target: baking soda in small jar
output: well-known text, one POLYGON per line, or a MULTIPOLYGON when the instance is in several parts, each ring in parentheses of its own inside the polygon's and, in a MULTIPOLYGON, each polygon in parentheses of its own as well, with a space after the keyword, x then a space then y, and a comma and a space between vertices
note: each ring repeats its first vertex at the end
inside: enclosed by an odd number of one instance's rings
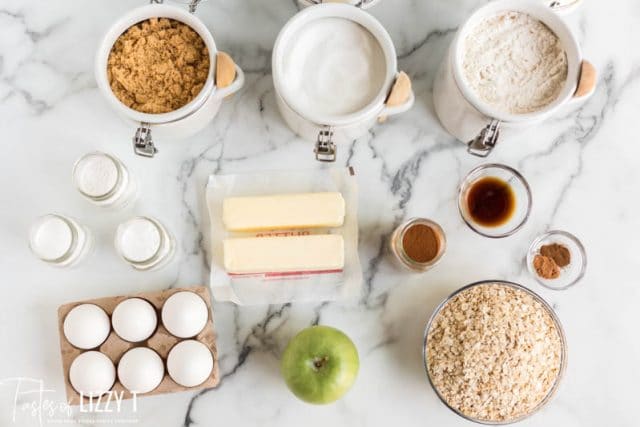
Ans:
POLYGON ((76 161, 73 170, 73 182, 78 191, 87 199, 98 206, 107 207, 122 208, 134 200, 137 195, 137 186, 135 181, 128 170, 120 160, 113 156, 105 153, 96 151, 86 154, 76 161))
POLYGON ((119 225, 116 232, 115 243, 116 250, 124 260, 134 268, 140 270, 152 270, 160 268, 170 261, 175 252, 175 245, 174 238, 160 222, 155 219, 147 217, 139 216, 131 219, 119 225))
POLYGON ((62 267, 68 267, 76 264, 82 260, 90 250, 92 243, 92 239, 91 234, 87 228, 71 218, 56 214, 48 214, 37 219, 30 229, 29 242, 32 253, 41 260, 55 266, 62 267))

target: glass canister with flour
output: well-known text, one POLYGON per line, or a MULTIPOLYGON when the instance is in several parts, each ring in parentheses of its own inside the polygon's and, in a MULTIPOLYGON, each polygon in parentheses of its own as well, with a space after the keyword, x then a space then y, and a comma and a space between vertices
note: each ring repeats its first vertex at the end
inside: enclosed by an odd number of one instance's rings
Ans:
POLYGON ((327 3, 318 0, 300 2, 312 5, 292 17, 281 31, 275 43, 272 58, 272 68, 277 104, 285 121, 292 130, 305 139, 315 143, 316 159, 322 161, 336 161, 336 144, 350 142, 366 133, 377 121, 382 122, 389 116, 405 112, 413 105, 414 96, 408 74, 398 71, 395 48, 388 33, 375 18, 361 9, 378 1, 360 1, 353 4, 327 3))
POLYGON ((466 143, 471 154, 486 157, 500 139, 508 138, 515 130, 538 123, 554 115, 563 107, 586 100, 596 89, 596 69, 583 56, 575 36, 564 20, 559 17, 556 11, 567 11, 578 2, 534 2, 523 0, 498 0, 489 3, 475 11, 460 28, 435 78, 433 93, 435 110, 444 128, 459 140, 466 143))

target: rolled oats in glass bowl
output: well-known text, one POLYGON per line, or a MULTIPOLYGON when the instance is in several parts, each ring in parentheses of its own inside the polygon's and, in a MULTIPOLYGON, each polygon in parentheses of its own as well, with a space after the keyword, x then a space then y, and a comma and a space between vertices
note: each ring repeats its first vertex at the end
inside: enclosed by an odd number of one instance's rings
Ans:
POLYGON ((515 283, 493 280, 474 283, 461 288, 446 299, 437 307, 427 325, 424 344, 424 362, 430 384, 443 403, 460 416, 475 422, 485 424, 507 424, 519 421, 531 415, 547 403, 555 393, 564 371, 567 359, 566 340, 560 323, 552 308, 537 294, 515 283))

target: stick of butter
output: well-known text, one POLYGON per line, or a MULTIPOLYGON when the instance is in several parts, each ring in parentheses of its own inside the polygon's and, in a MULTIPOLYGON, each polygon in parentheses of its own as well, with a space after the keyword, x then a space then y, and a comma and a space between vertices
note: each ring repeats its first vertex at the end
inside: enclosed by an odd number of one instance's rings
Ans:
POLYGON ((224 262, 227 273, 240 274, 279 272, 301 272, 341 270, 344 266, 344 241, 342 235, 307 235, 303 236, 281 237, 232 238, 223 240, 224 262))
POLYGON ((222 216, 225 227, 230 231, 252 231, 303 228, 332 227, 343 226, 345 213, 345 202, 340 192, 321 192, 319 193, 288 194, 252 197, 232 197, 223 199, 222 216))

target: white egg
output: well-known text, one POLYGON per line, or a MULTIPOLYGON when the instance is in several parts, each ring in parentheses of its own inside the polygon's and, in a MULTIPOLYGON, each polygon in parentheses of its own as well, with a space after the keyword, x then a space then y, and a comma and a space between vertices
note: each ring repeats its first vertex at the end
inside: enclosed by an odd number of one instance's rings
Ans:
POLYGON ((166 329, 175 336, 181 338, 189 338, 193 337, 203 330, 208 320, 208 309, 206 304, 200 296, 192 292, 187 291, 183 291, 174 294, 167 299, 162 309, 162 321, 166 329))
POLYGON ((210 375, 212 371, 214 361, 211 351, 203 343, 193 340, 187 340, 179 343, 173 347, 169 353, 167 360, 167 369, 171 378, 180 385, 187 387, 193 387, 202 384, 210 375))
POLYGON ((73 308, 66 316, 63 325, 64 334, 68 341, 74 346, 81 349, 92 349, 97 347, 105 341, 110 332, 110 321, 108 316, 104 310, 96 305, 92 304, 82 304, 73 308))
POLYGON ((159 385, 163 378, 164 374, 164 363, 158 354, 149 348, 145 347, 137 347, 126 352, 121 358, 118 364, 117 372, 120 383, 129 391, 139 393, 146 393, 152 391, 159 385))
POLYGON ((69 373, 69 380, 73 388, 79 393, 87 397, 96 397, 105 393, 111 389, 115 381, 116 372, 113 362, 103 353, 96 351, 89 351, 81 354, 74 359, 71 365, 69 373))
POLYGON ((150 337, 156 329, 157 323, 157 317, 155 309, 148 301, 140 298, 129 298, 119 303, 114 310, 112 316, 112 323, 114 330, 118 336, 127 341, 132 342, 138 342, 143 341, 150 337))

